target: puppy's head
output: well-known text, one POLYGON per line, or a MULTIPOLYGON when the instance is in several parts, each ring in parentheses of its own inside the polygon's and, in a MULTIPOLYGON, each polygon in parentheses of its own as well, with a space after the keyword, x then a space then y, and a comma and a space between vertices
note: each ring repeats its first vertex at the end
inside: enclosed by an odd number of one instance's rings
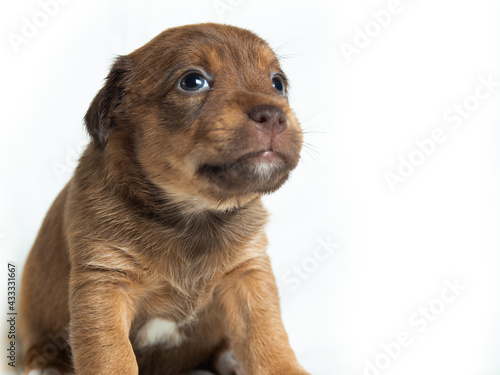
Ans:
POLYGON ((287 80, 274 53, 264 41, 249 31, 235 27, 215 24, 200 24, 169 29, 129 55, 117 58, 104 86, 93 101, 85 118, 87 128, 93 139, 95 151, 110 159, 128 155, 129 162, 139 169, 143 177, 158 187, 173 201, 191 203, 200 209, 213 208, 227 209, 242 204, 280 187, 298 163, 302 140, 300 125, 289 106, 287 95, 287 80))

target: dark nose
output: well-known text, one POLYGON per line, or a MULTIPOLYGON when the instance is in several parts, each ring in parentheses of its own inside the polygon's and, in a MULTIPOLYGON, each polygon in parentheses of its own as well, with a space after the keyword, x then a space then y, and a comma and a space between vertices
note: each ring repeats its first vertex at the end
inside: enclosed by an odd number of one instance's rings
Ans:
POLYGON ((251 119, 255 121, 258 129, 273 136, 285 130, 287 126, 286 116, 283 110, 276 106, 272 105, 258 105, 253 107, 248 114, 251 119))

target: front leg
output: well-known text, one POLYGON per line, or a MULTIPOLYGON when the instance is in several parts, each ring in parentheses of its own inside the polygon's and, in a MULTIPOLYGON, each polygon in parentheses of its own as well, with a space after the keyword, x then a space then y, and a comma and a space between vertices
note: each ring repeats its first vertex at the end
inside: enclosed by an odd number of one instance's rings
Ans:
POLYGON ((130 285, 130 280, 118 272, 88 268, 72 271, 70 286, 70 338, 76 375, 92 374, 97 375, 138 375, 138 367, 129 337, 129 332, 135 308, 135 304, 127 290, 130 285))
POLYGON ((246 263, 229 274, 218 289, 218 298, 225 316, 230 343, 248 375, 275 375, 279 374, 294 375, 304 375, 308 374, 299 364, 291 347, 281 319, 279 296, 274 276, 271 269, 269 257, 265 254, 246 263))

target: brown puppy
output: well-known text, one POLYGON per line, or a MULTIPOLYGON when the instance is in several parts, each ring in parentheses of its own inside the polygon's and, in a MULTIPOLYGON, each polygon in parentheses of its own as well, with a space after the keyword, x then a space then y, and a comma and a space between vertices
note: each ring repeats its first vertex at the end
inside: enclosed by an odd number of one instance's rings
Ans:
POLYGON ((278 294, 266 249, 266 238, 263 230, 267 219, 260 197, 279 188, 297 164, 302 142, 301 130, 286 98, 287 82, 276 57, 267 44, 253 33, 236 27, 213 24, 202 24, 169 29, 129 55, 117 59, 104 85, 91 104, 84 120, 93 141, 83 155, 73 177, 57 198, 47 215, 24 268, 21 295, 21 329, 25 350, 25 374, 66 373, 104 375, 205 373, 261 375, 292 375, 307 374, 297 362, 281 321, 278 294))

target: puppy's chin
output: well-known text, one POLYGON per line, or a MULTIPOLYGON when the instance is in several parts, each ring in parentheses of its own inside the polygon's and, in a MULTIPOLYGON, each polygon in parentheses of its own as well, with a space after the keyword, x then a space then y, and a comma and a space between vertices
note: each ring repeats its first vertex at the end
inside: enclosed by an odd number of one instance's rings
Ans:
POLYGON ((287 179, 292 169, 295 167, 296 163, 290 160, 283 155, 274 151, 267 150, 247 154, 231 162, 216 164, 208 163, 204 164, 198 169, 198 176, 211 186, 211 190, 222 199, 227 198, 242 198, 247 195, 252 194, 263 194, 272 192, 278 189, 287 179))

